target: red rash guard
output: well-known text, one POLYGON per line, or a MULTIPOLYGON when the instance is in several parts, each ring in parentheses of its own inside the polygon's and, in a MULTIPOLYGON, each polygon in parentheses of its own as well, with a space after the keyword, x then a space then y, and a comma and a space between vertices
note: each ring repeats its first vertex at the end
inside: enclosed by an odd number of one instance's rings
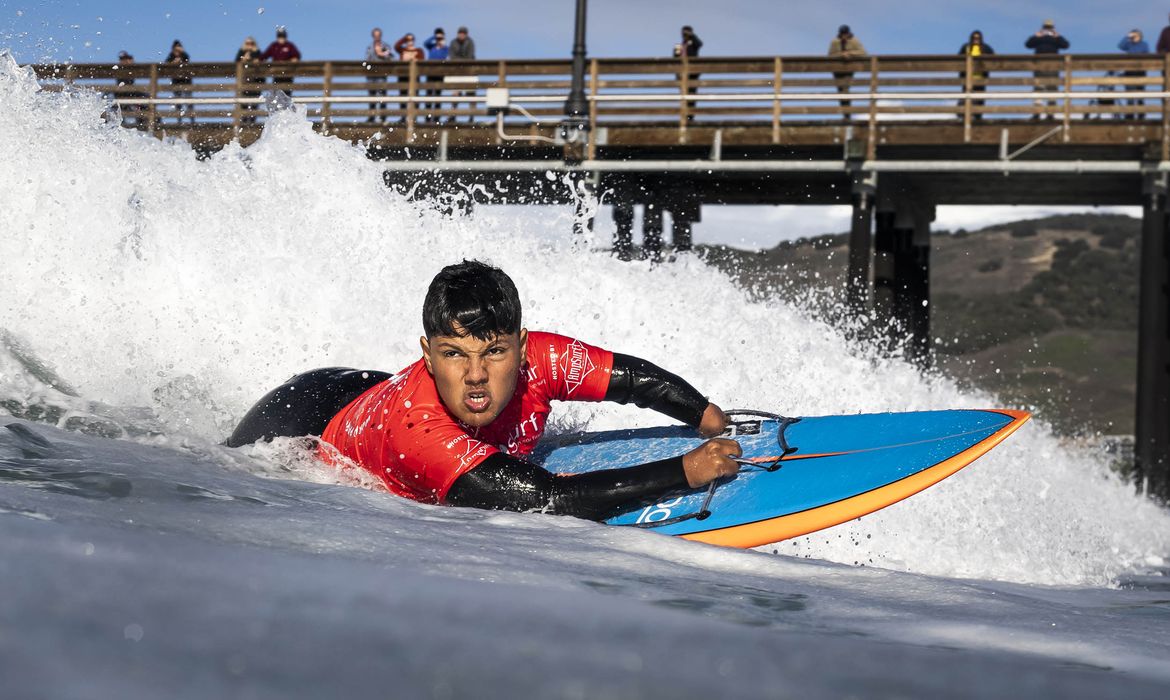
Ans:
MULTIPOLYGON (((544 431, 553 400, 598 402, 605 398, 613 365, 613 353, 553 333, 529 332, 527 352, 512 399, 498 417, 486 427, 473 429, 454 418, 444 406, 422 358, 384 382, 370 388, 333 417, 322 434, 322 441, 336 448, 337 452, 380 478, 392 493, 426 503, 443 503, 453 482, 499 450, 520 458, 532 452, 544 431)), ((321 456, 329 462, 332 450, 322 445, 321 456)))

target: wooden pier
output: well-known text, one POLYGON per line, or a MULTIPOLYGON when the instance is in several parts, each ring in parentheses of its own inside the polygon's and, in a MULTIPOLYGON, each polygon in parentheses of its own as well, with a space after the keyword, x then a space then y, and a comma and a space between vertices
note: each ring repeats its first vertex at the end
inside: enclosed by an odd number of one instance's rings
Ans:
POLYGON ((898 329, 910 356, 929 362, 930 227, 936 205, 953 204, 1136 205, 1144 207, 1136 454, 1150 491, 1170 500, 1170 253, 1166 245, 1170 164, 1170 56, 1102 55, 1012 56, 733 57, 661 59, 592 59, 587 63, 585 129, 565 128, 563 115, 572 75, 569 60, 410 62, 375 64, 336 61, 248 65, 233 63, 35 66, 44 89, 97 89, 119 106, 123 124, 163 137, 181 137, 203 152, 256 141, 271 111, 297 104, 319 132, 363 144, 371 157, 385 161, 387 183, 427 196, 446 191, 477 192, 482 203, 578 203, 584 191, 604 193, 618 227, 615 252, 627 256, 632 251, 634 208, 643 205, 644 252, 663 253, 663 213, 670 212, 672 246, 687 249, 704 204, 852 204, 853 210, 847 296, 856 310, 898 329), (192 105, 194 121, 179 119, 179 104, 192 105), (548 173, 571 173, 573 189, 548 173))

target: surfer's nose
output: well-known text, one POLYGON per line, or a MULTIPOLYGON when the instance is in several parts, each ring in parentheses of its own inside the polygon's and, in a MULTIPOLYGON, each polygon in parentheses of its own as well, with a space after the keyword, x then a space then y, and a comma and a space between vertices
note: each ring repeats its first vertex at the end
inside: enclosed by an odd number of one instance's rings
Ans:
POLYGON ((480 359, 474 357, 470 359, 464 379, 465 383, 470 384, 481 384, 486 382, 488 378, 486 364, 480 359))

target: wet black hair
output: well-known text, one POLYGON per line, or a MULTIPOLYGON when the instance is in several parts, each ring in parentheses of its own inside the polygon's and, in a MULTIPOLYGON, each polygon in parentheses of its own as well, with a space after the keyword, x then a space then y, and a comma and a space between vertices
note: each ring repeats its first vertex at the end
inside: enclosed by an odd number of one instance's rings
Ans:
POLYGON ((471 336, 480 340, 489 340, 497 336, 518 333, 521 327, 522 315, 518 291, 510 277, 500 269, 476 260, 466 260, 443 268, 430 283, 423 306, 423 325, 427 338, 442 336, 471 336), (457 324, 462 332, 456 332, 457 324))

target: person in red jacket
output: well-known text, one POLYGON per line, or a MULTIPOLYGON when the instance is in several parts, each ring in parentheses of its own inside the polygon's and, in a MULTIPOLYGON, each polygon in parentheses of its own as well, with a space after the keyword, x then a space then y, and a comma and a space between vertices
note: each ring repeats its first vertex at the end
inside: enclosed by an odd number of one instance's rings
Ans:
POLYGON ((443 268, 430 284, 423 309, 422 357, 396 374, 331 367, 298 375, 265 396, 244 418, 225 444, 238 446, 279 436, 320 435, 319 454, 327 463, 352 462, 376 476, 392 493, 426 503, 521 511, 538 510, 599 520, 622 503, 661 496, 669 491, 702 486, 737 471, 740 447, 734 440, 713 438, 686 454, 635 466, 573 475, 555 475, 526 460, 545 430, 553 401, 614 401, 656 410, 695 428, 710 439, 724 431, 729 421, 724 412, 682 379, 642 359, 611 352, 556 333, 529 331, 522 326, 519 296, 513 283, 503 271, 475 260, 443 268))
MULTIPOLYGON (((301 61, 301 54, 295 44, 287 39, 287 30, 281 25, 276 31, 276 39, 264 51, 260 57, 261 61, 270 61, 274 63, 293 63, 301 61)), ((291 76, 273 77, 273 85, 285 85, 283 89, 290 97, 293 93, 287 86, 291 85, 294 80, 291 76)))

